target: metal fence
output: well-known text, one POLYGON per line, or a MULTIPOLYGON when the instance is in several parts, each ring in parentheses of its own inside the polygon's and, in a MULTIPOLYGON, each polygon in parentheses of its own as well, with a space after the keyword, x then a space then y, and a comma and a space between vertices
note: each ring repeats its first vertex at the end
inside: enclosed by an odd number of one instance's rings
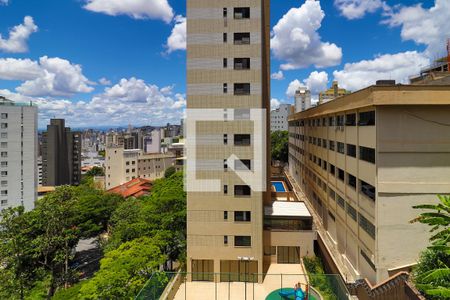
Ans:
POLYGON ((294 295, 296 286, 300 286, 302 292, 308 293, 308 300, 328 299, 333 300, 350 299, 350 294, 341 276, 332 274, 250 274, 222 273, 189 273, 187 272, 169 273, 160 272, 152 275, 135 299, 140 300, 155 300, 159 299, 166 300, 182 300, 193 299, 197 300, 208 299, 220 300, 224 299, 231 300, 278 300, 295 299, 294 295), (195 277, 196 281, 192 280, 195 277))

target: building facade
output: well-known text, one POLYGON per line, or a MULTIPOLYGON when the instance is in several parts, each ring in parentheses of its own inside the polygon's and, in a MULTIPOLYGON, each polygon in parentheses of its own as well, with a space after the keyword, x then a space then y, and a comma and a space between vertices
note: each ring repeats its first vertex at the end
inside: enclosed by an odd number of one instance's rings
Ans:
POLYGON ((123 146, 115 146, 113 147, 107 147, 105 157, 105 182, 107 190, 123 184, 133 179, 138 178, 152 180, 162 178, 166 169, 174 164, 175 159, 175 155, 171 154, 146 154, 140 149, 124 149, 123 146))
POLYGON ((253 171, 255 167, 263 167, 266 175, 267 155, 260 161, 255 161, 254 150, 256 143, 265 140, 269 131, 270 105, 269 35, 270 31, 269 0, 236 1, 232 0, 217 1, 187 0, 187 110, 186 128, 187 144, 196 143, 196 156, 192 157, 188 146, 187 163, 197 164, 199 168, 194 176, 201 180, 217 179, 221 182, 219 191, 206 191, 207 187, 187 191, 187 270, 194 273, 192 280, 213 280, 210 272, 235 273, 240 274, 244 272, 255 273, 263 273, 263 203, 267 196, 267 191, 255 191, 234 172, 229 170, 228 159, 233 153, 246 165, 246 170, 253 171), (222 119, 197 122, 195 142, 189 127, 189 111, 206 109, 221 110, 222 119), (249 117, 251 109, 264 109, 264 124, 255 128, 249 117), (233 114, 242 116, 241 120, 227 118, 233 114))
POLYGON ((411 208, 415 205, 437 202, 437 194, 450 194, 450 122, 450 86, 399 86, 373 86, 305 111, 292 115, 289 120, 289 171, 294 180, 307 196, 309 204, 313 207, 321 228, 327 232, 321 237, 329 247, 339 253, 335 259, 351 273, 345 274, 348 279, 367 278, 373 283, 379 283, 400 270, 416 263, 419 253, 428 246, 429 226, 409 223, 421 212, 411 208))
POLYGON ((19 103, 8 100, 0 96, 0 210, 9 207, 24 206, 26 210, 30 210, 34 208, 34 203, 37 197, 37 111, 37 107, 30 104, 19 103))
POLYGON ((295 112, 297 112, 304 111, 312 107, 311 98, 311 92, 305 87, 300 87, 300 88, 296 90, 294 98, 295 98, 295 112))
POLYGON ((288 104, 282 104, 276 109, 271 111, 271 131, 287 131, 288 129, 288 117, 292 112, 292 105, 288 104))
POLYGON ((333 81, 332 86, 331 88, 319 94, 319 105, 323 104, 330 101, 342 96, 349 94, 350 92, 345 89, 341 88, 339 88, 338 83, 337 81, 333 81))
POLYGON ((80 185, 81 175, 81 133, 77 132, 72 132, 70 128, 65 126, 65 119, 51 119, 50 123, 47 127, 47 131, 43 133, 42 138, 42 186, 80 185))

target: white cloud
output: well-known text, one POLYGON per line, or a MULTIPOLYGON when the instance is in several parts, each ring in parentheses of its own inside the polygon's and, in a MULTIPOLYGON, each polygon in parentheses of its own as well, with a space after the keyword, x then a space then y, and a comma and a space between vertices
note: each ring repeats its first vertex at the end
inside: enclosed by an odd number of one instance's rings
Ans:
POLYGON ((132 77, 128 79, 121 79, 118 83, 111 87, 105 89, 103 93, 93 96, 90 100, 74 102, 66 99, 61 99, 38 97, 32 97, 12 92, 8 90, 0 90, 0 95, 16 101, 33 101, 39 106, 39 126, 44 127, 50 118, 57 117, 65 118, 70 126, 74 126, 78 127, 82 126, 125 125, 131 122, 136 125, 147 125, 166 124, 167 122, 178 123, 183 114, 183 109, 186 104, 185 95, 178 93, 174 93, 172 86, 160 88, 158 86, 144 82, 143 80, 132 77))
POLYGON ((379 9, 383 8, 385 10, 389 10, 389 6, 385 2, 381 0, 335 0, 334 3, 343 16, 344 16, 348 19, 358 19, 363 17, 367 13, 372 13, 379 9))
POLYGON ((298 79, 296 79, 290 82, 286 91, 286 96, 291 98, 295 96, 295 93, 298 88, 305 86, 305 85, 301 83, 298 79))
POLYGON ((287 97, 294 97, 297 89, 301 87, 306 87, 310 90, 313 97, 318 95, 321 92, 327 89, 328 79, 328 75, 325 71, 319 72, 314 70, 309 76, 309 77, 305 79, 301 82, 297 79, 291 81, 287 88, 286 93, 287 97))
POLYGON ((281 80, 285 79, 283 72, 280 69, 278 72, 271 74, 271 78, 275 80, 281 80))
POLYGON ((379 55, 372 60, 363 60, 359 62, 345 64, 344 69, 342 70, 333 72, 334 77, 342 87, 353 91, 361 89, 371 85, 375 84, 376 80, 387 79, 391 79, 395 80, 399 83, 408 83, 409 76, 414 75, 419 73, 421 68, 429 64, 429 60, 423 53, 419 53, 416 51, 401 52, 403 53, 379 55))
POLYGON ((281 101, 275 98, 272 98, 271 101, 271 109, 276 109, 280 106, 281 102, 281 101))
POLYGON ((390 13, 388 19, 384 22, 393 27, 400 26, 401 28, 401 36, 403 40, 411 40, 419 44, 427 45, 426 54, 430 57, 435 57, 444 54, 447 38, 450 38, 450 0, 435 0, 434 6, 428 9, 424 9, 420 4, 413 6, 401 6, 394 12, 390 13))
POLYGON ((171 35, 168 37, 166 46, 167 48, 167 52, 170 53, 177 50, 185 50, 186 48, 186 18, 182 16, 176 16, 174 20, 175 24, 171 32, 171 35))
POLYGON ((321 23, 325 15, 320 5, 320 1, 308 0, 299 8, 291 8, 278 22, 273 29, 271 41, 271 48, 275 57, 280 60, 287 62, 281 65, 281 69, 284 70, 303 68, 313 65, 317 67, 327 67, 340 64, 342 56, 342 49, 333 43, 326 42, 322 42, 320 36, 317 31, 321 27, 321 23))
POLYGON ((10 0, 0 0, 0 5, 8 5, 9 1, 10 0))
POLYGON ((81 66, 72 63, 67 60, 55 57, 51 58, 44 56, 39 59, 39 62, 28 59, 18 59, 10 58, 0 59, 0 79, 7 80, 12 80, 25 81, 15 89, 20 93, 29 96, 70 96, 76 93, 88 93, 92 91, 91 82, 83 75, 81 66))
POLYGON ((2 37, 0 33, 0 51, 12 53, 22 53, 28 51, 28 47, 27 42, 31 34, 38 30, 38 26, 36 26, 32 17, 27 15, 24 19, 24 23, 13 27, 9 32, 9 36, 7 39, 2 37))
POLYGON ((155 19, 162 20, 169 24, 172 20, 174 15, 172 7, 169 4, 167 0, 87 0, 84 8, 87 10, 100 13, 104 13, 111 16, 126 15, 136 19, 155 19))
POLYGON ((100 78, 98 82, 99 82, 99 84, 107 86, 111 85, 112 83, 111 81, 104 77, 100 78))

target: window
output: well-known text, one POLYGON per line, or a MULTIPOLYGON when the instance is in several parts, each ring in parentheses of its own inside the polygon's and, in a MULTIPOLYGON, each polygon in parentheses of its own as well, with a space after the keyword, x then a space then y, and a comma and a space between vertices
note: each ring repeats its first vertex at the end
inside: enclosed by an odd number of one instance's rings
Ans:
POLYGON ((374 201, 375 201, 376 197, 376 191, 375 187, 361 180, 360 181, 360 192, 368 197, 374 201))
POLYGON ((235 170, 242 170, 244 171, 251 170, 251 160, 235 160, 235 170))
POLYGON ((223 8, 223 18, 227 18, 227 8, 223 8))
POLYGON ((8 202, 7 200, 1 200, 1 206, 5 206, 9 203, 8 202))
POLYGON ((330 140, 329 143, 329 149, 333 151, 335 150, 335 142, 330 140))
POLYGON ((334 201, 335 200, 335 196, 336 194, 334 190, 330 188, 329 189, 329 197, 334 201))
POLYGON ((224 145, 227 145, 228 143, 228 136, 229 135, 225 134, 223 136, 223 141, 224 145))
POLYGON ((322 140, 323 139, 319 138, 317 140, 317 146, 321 147, 322 145, 322 140))
POLYGON ((248 32, 244 32, 246 33, 234 33, 234 44, 238 45, 249 44, 250 44, 250 33, 248 32))
POLYGON ((249 211, 235 211, 234 214, 234 221, 237 222, 250 222, 251 220, 251 212, 249 211))
POLYGON ((224 236, 224 245, 228 245, 228 236, 224 236))
POLYGON ((251 138, 250 134, 235 134, 234 137, 234 145, 237 146, 249 146, 251 143, 251 138))
POLYGON ((7 148, 8 143, 6 142, 1 142, 0 145, 1 148, 7 148))
POLYGON ((348 185, 355 189, 356 191, 356 177, 352 175, 347 173, 347 181, 348 185))
POLYGON ((331 126, 335 126, 335 119, 332 115, 330 118, 329 116, 329 120, 328 125, 331 126))
POLYGON ((227 33, 223 33, 223 43, 227 43, 227 33))
POLYGON ((3 129, 7 129, 8 127, 8 123, 1 123, 1 128, 3 129))
POLYGON ((331 164, 330 165, 330 173, 335 176, 335 166, 331 164))
POLYGON ((250 247, 251 245, 251 236, 235 236, 234 239, 234 245, 238 247, 250 247))
POLYGON ((8 156, 7 152, 1 152, 1 155, 0 156, 4 158, 8 157, 8 156))
POLYGON ((2 190, 0 193, 1 196, 7 196, 8 195, 8 191, 6 190, 2 190))
POLYGON ((2 133, 1 134, 1 138, 7 138, 8 136, 9 135, 5 132, 4 132, 2 133))
POLYGON ((234 86, 234 95, 250 95, 250 83, 235 83, 234 86))
POLYGON ((249 19, 250 17, 250 8, 248 7, 237 7, 235 8, 234 9, 234 19, 249 19))
POLYGON ((327 141, 328 140, 324 139, 322 141, 322 147, 326 149, 327 147, 327 141))
POLYGON ((344 126, 344 115, 340 115, 336 117, 336 126, 344 126))
POLYGON ((359 120, 358 125, 361 126, 371 126, 375 125, 375 111, 370 111, 368 112, 363 112, 359 113, 359 120))
POLYGON ((363 216, 364 215, 359 214, 359 223, 360 227, 374 239, 375 239, 375 226, 367 219, 363 216))
POLYGON ((228 211, 224 211, 224 217, 223 215, 224 220, 228 220, 228 211))
POLYGON ((347 144, 347 155, 353 157, 357 158, 356 157, 356 146, 351 144, 347 144))
POLYGON ((376 271, 376 267, 374 263, 371 260, 367 254, 362 250, 360 250, 361 255, 366 261, 373 270, 376 271))
POLYGON ((360 159, 371 163, 375 164, 375 149, 360 146, 360 159))
POLYGON ((0 165, 2 166, 0 167, 7 167, 8 166, 8 162, 6 161, 2 161, 0 165))
POLYGON ((227 58, 223 58, 223 68, 227 68, 227 58))
POLYGON ((246 70, 250 69, 250 58, 234 58, 234 69, 237 70, 246 70))
POLYGON ((276 246, 264 246, 264 254, 265 256, 269 256, 276 255, 276 246))
POLYGON ((322 118, 322 125, 324 128, 327 124, 326 123, 326 118, 322 118))
POLYGON ((227 83, 223 83, 223 93, 226 94, 227 94, 228 90, 228 86, 227 83))
POLYGON ((7 185, 7 181, 6 180, 2 180, 0 184, 2 187, 6 187, 7 185))
POLYGON ((347 114, 346 116, 345 125, 348 126, 355 126, 356 124, 356 114, 354 113, 350 114, 347 114))
POLYGON ((348 202, 346 208, 346 209, 349 216, 355 221, 357 220, 357 213, 354 207, 352 207, 348 202))
POLYGON ((228 169, 227 159, 224 159, 223 161, 224 171, 227 171, 228 169))
POLYGON ((342 169, 338 168, 338 178, 342 181, 346 180, 345 179, 345 173, 342 169))
POLYGON ((249 196, 251 195, 251 191, 250 186, 246 185, 235 185, 234 188, 234 192, 235 196, 249 196))
POLYGON ((1 119, 7 119, 8 117, 8 113, 1 113, 1 119))
POLYGON ((345 209, 345 200, 339 195, 337 195, 337 201, 338 205, 342 208, 345 209))
POLYGON ((224 185, 224 194, 228 194, 228 185, 224 185))
POLYGON ((338 142, 337 143, 337 149, 338 153, 345 154, 345 147, 344 143, 338 142))

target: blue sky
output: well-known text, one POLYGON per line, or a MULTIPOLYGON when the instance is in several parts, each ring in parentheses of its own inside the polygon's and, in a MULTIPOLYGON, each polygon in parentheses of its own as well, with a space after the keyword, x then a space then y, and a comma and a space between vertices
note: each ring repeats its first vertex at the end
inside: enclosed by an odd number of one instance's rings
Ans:
MULTIPOLYGON (((39 125, 43 128, 50 117, 65 117, 71 126, 136 125, 178 123, 185 105, 185 19, 185 0, 0 0, 0 94, 14 100, 34 101, 40 106, 39 125)), ((445 53, 445 43, 450 34, 450 0, 406 0, 402 1, 380 0, 278 0, 271 3, 272 53, 272 92, 273 104, 292 102, 291 95, 299 85, 307 85, 315 96, 336 78, 347 89, 356 90, 374 83, 379 78, 390 78, 403 82, 437 56, 445 53)))

